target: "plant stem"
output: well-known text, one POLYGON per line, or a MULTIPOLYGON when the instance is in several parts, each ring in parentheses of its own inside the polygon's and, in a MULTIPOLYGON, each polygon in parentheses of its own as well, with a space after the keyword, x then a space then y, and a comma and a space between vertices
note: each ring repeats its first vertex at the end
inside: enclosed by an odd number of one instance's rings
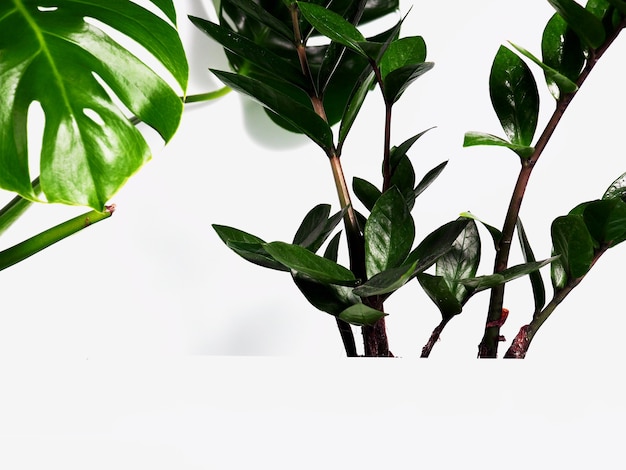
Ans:
MULTIPOLYGON (((557 102, 556 108, 540 137, 530 158, 522 160, 522 167, 512 194, 502 231, 502 237, 498 245, 494 265, 494 273, 500 272, 507 268, 512 240, 516 223, 518 219, 524 195, 531 173, 565 112, 578 90, 577 91, 563 96, 557 102)), ((482 358, 496 358, 500 334, 500 326, 488 326, 499 319, 502 311, 505 288, 503 284, 492 289, 484 334, 480 344, 478 356, 482 358)), ((604 44, 597 49, 591 50, 585 66, 576 83, 579 89, 589 75, 600 58, 616 38, 626 24, 626 19, 619 26, 607 39, 604 44)))
POLYGON ((452 317, 442 319, 440 323, 433 331, 428 341, 422 350, 420 358, 428 358, 434 346, 439 339, 442 332, 445 327, 452 317))

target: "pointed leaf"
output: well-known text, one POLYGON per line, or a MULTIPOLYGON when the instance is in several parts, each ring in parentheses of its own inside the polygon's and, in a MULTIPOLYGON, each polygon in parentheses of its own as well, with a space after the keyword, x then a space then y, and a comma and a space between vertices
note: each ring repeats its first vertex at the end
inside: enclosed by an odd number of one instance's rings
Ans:
POLYGON ((408 86, 422 75, 434 67, 434 63, 430 62, 423 62, 418 64, 408 65, 392 71, 386 76, 383 82, 384 95, 387 103, 394 103, 398 101, 408 86))
POLYGON ((245 15, 248 20, 256 20, 261 24, 267 26, 272 31, 279 34, 284 38, 290 41, 293 41, 293 29, 289 28, 287 25, 271 14, 259 4, 250 0, 223 0, 223 3, 227 3, 231 5, 241 13, 245 15))
POLYGON ((585 43, 593 48, 598 48, 604 43, 605 37, 605 30, 600 19, 596 18, 593 14, 577 3, 573 0, 548 0, 548 1, 585 43))
POLYGON ((361 303, 359 303, 349 307, 339 314, 338 318, 353 325, 360 326, 370 326, 375 324, 379 320, 387 315, 384 313, 367 306, 361 303))
POLYGON ((326 122, 316 114, 313 110, 296 101, 283 92, 260 81, 249 77, 227 72, 211 70, 217 77, 228 86, 252 97, 297 128, 325 150, 332 148, 333 144, 332 131, 326 122))
POLYGON ((304 247, 315 253, 322 245, 334 229, 342 219, 345 211, 340 211, 329 218, 330 212, 330 205, 320 204, 314 208, 306 215, 295 236, 293 243, 304 247))
POLYGON ((507 147, 512 150, 522 158, 528 158, 534 153, 534 147, 514 144, 507 141, 499 137, 490 134, 472 131, 465 134, 464 139, 463 146, 466 147, 482 145, 507 147))
POLYGON ((268 254, 262 246, 266 243, 260 238, 248 233, 232 227, 214 224, 212 226, 222 241, 230 248, 243 258, 252 263, 264 267, 276 270, 285 271, 290 270, 274 259, 268 254))
POLYGON ((410 250, 415 234, 414 223, 404 199, 397 188, 392 187, 379 198, 373 208, 364 229, 365 247, 365 260, 367 276, 370 278, 378 273, 402 264, 410 250))
POLYGON ((559 217, 553 221, 551 229, 552 239, 555 254, 561 255, 560 261, 569 279, 576 279, 585 275, 590 268, 594 257, 594 245, 593 240, 585 224, 583 217, 579 215, 570 214, 570 215, 559 217))
POLYGON ((391 72, 410 65, 416 65, 422 63, 426 60, 426 44, 423 38, 419 36, 406 37, 395 40, 391 42, 384 53, 379 65, 380 70, 383 80, 391 72))
POLYGON ((350 270, 332 261, 317 255, 302 247, 297 245, 288 244, 283 242, 273 242, 263 245, 266 251, 276 260, 292 270, 307 276, 315 280, 323 283, 353 286, 357 284, 358 282, 350 270))
MULTIPOLYGON (((541 275, 539 271, 536 271, 529 274, 529 276, 535 304, 535 308, 534 312, 536 313, 540 312, 545 304, 545 287, 541 275)), ((516 227, 523 255, 526 262, 535 262, 536 260, 528 239, 524 228, 520 219, 518 218, 516 227)))
POLYGON ((420 273, 417 277, 420 284, 430 299, 433 301, 440 311, 444 320, 449 319, 462 312, 462 305, 456 295, 452 292, 448 283, 442 276, 435 276, 425 273, 420 273))
POLYGON ((408 282, 411 278, 415 276, 419 261, 416 261, 410 265, 405 265, 383 271, 375 275, 365 283, 355 288, 353 292, 357 295, 364 298, 367 297, 391 293, 397 290, 408 282))
POLYGON ((542 261, 536 262, 532 262, 514 266, 499 273, 462 280, 460 281, 469 289, 471 289, 473 294, 485 290, 490 289, 497 286, 516 279, 535 271, 548 264, 554 261, 557 258, 553 257, 542 261))
POLYGON ((446 166, 449 161, 444 161, 428 172, 422 179, 415 188, 413 192, 414 194, 414 198, 418 197, 424 190, 428 188, 441 173, 446 166))
POLYGON ((437 259, 451 249, 452 245, 470 221, 464 218, 462 218, 447 223, 430 233, 408 256, 404 264, 406 265, 419 261, 416 267, 416 272, 420 272, 427 269, 435 263, 437 259))
POLYGON ((416 141, 429 131, 435 127, 431 127, 431 128, 424 130, 408 139, 398 146, 396 147, 392 147, 390 153, 390 164, 392 169, 396 167, 400 161, 407 153, 416 141))
POLYGON ((366 75, 359 79, 350 97, 342 115, 339 133, 339 145, 342 146, 361 108, 364 101, 374 82, 375 78, 373 71, 369 71, 366 75))
POLYGON ((339 244, 341 236, 341 232, 338 232, 330 241, 325 250, 324 254, 324 258, 337 262, 338 256, 338 252, 339 244))
POLYGON ((410 160, 407 156, 404 156, 396 166, 392 170, 390 182, 390 186, 396 186, 404 198, 407 206, 410 211, 413 207, 415 198, 414 194, 415 176, 415 172, 412 164, 410 160))
POLYGON ((536 128, 539 109, 539 98, 536 83, 532 74, 525 62, 513 52, 502 45, 497 53, 492 66, 489 82, 490 95, 493 107, 507 136, 513 144, 527 147, 531 145, 536 128))
POLYGON ((497 251, 500 240, 502 237, 502 233, 496 228, 486 223, 478 218, 470 212, 464 212, 460 214, 460 217, 467 218, 480 222, 489 232, 491 236, 494 243, 494 247, 497 251))
POLYGON ((335 316, 339 315, 346 309, 351 306, 360 302, 360 298, 353 294, 351 287, 342 286, 324 283, 319 282, 301 274, 294 272, 293 277, 295 284, 311 305, 320 310, 335 316))
MULTIPOLYGON (((156 73, 99 27, 85 18, 94 19, 131 38, 162 64, 173 75, 184 92, 187 82, 187 63, 179 36, 171 24, 133 2, 119 0, 107 2, 68 0, 43 8, 39 2, 4 2, 0 7, 0 96, 3 104, 0 110, 0 186, 31 200, 37 199, 31 185, 32 176, 28 167, 27 128, 30 104, 37 101, 43 109, 45 120, 40 159, 40 176, 41 188, 48 201, 90 206, 101 211, 106 202, 150 157, 150 151, 144 138, 116 104, 115 98, 169 142, 178 127, 183 106, 178 94, 156 73), (109 86, 115 97, 102 86, 102 82, 109 86)), ((159 1, 156 6, 165 8, 164 13, 172 18, 171 2, 159 1)))
POLYGON ((371 212, 374 206, 382 194, 380 190, 377 187, 365 180, 354 176, 352 186, 354 193, 361 203, 371 212))

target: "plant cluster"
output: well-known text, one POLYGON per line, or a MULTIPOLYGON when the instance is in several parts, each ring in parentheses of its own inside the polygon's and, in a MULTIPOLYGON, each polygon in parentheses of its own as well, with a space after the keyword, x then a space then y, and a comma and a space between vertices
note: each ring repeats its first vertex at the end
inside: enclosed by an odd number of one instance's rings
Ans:
POLYGON ((592 69, 626 24, 626 3, 622 0, 590 0, 585 7, 572 0, 548 0, 556 11, 543 30, 541 59, 519 46, 501 47, 494 59, 489 80, 490 99, 506 137, 479 132, 467 132, 464 146, 486 145, 503 147, 515 153, 521 166, 501 231, 467 213, 433 231, 416 244, 413 212, 417 197, 437 178, 446 165, 445 161, 418 179, 409 156, 410 149, 428 129, 395 146, 391 141, 392 110, 410 84, 434 66, 426 60, 426 44, 420 36, 400 37, 402 18, 390 29, 366 39, 358 27, 399 10, 398 1, 314 1, 224 0, 219 8, 219 24, 192 17, 191 22, 223 46, 233 72, 212 70, 226 85, 259 101, 277 125, 306 135, 319 146, 329 162, 339 198, 340 210, 332 215, 330 205, 320 204, 306 214, 291 243, 271 242, 233 227, 213 225, 226 245, 250 263, 289 273, 309 304, 335 317, 347 356, 358 355, 352 325, 362 328, 365 356, 391 356, 385 328, 384 302, 399 289, 415 278, 440 311, 442 319, 423 348, 422 356, 427 358, 448 321, 461 313, 468 300, 481 291, 490 291, 490 302, 478 356, 495 358, 508 311, 504 306, 505 283, 523 276, 530 277, 535 307, 530 324, 523 326, 504 356, 524 357, 534 335, 558 304, 579 284, 600 256, 626 238, 626 175, 615 180, 600 199, 579 204, 569 213, 551 223, 552 254, 537 261, 518 215, 531 172, 567 108, 592 69), (378 88, 384 104, 384 139, 382 157, 382 184, 378 185, 356 177, 349 188, 345 180, 341 160, 343 147, 367 95, 378 88), (540 68, 556 104, 553 115, 535 141, 540 104, 536 80, 525 60, 540 68), (493 274, 477 275, 482 250, 478 224, 486 226, 496 250, 493 274), (346 267, 337 263, 341 232, 335 230, 343 219, 350 264, 346 267), (516 232, 525 258, 522 264, 509 266, 510 249, 516 232), (548 301, 539 268, 550 265, 554 297, 548 301), (360 214, 351 202, 356 197, 368 212, 360 214))

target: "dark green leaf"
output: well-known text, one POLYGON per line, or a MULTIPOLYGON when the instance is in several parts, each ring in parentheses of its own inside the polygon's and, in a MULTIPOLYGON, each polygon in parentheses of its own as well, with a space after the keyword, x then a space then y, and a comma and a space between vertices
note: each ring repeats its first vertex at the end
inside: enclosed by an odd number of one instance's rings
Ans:
POLYGON ((481 223, 487 229, 491 236, 494 243, 494 247, 497 251, 500 240, 502 237, 502 233, 496 228, 486 223, 475 216, 469 212, 464 212, 460 214, 461 217, 475 220, 481 223))
POLYGON ((258 3, 250 0, 223 0, 223 3, 228 3, 234 7, 248 19, 248 21, 255 20, 264 25, 272 31, 280 35, 289 41, 293 41, 293 29, 288 27, 285 23, 281 21, 275 16, 271 14, 258 3))
POLYGON ((324 258, 337 262, 338 257, 339 241, 340 243, 341 232, 338 232, 330 241, 326 248, 324 254, 324 258))
POLYGON ((379 65, 380 70, 383 80, 391 72, 410 65, 416 65, 422 63, 426 60, 426 45, 422 37, 415 36, 413 37, 407 37, 395 40, 391 42, 384 53, 379 65))
POLYGON ((444 320, 452 317, 462 312, 462 305, 456 295, 452 292, 448 283, 442 276, 435 276, 425 273, 420 273, 417 277, 420 284, 428 296, 436 305, 440 311, 444 320))
MULTIPOLYGON (((545 287, 541 275, 539 271, 534 271, 529 274, 529 276, 535 304, 535 313, 539 313, 545 304, 545 287)), ((532 248, 528 239, 524 228, 520 219, 518 217, 516 227, 523 255, 526 262, 535 262, 536 260, 532 248)))
POLYGON ((520 57, 506 47, 501 46, 497 53, 492 66, 489 82, 490 94, 493 107, 506 134, 512 143, 524 147, 529 147, 532 142, 537 123, 539 108, 539 98, 536 83, 532 74, 528 67, 520 57))
POLYGON ((549 88, 555 99, 559 99, 562 95, 572 93, 578 90, 578 87, 575 82, 551 67, 541 61, 531 53, 525 49, 512 43, 510 43, 518 52, 532 61, 543 69, 549 88), (557 87, 556 94, 553 86, 557 87))
POLYGON ((594 243, 582 216, 573 214, 559 217, 553 221, 551 229, 552 239, 555 254, 560 255, 560 261, 569 279, 575 279, 584 276, 590 268, 594 257, 594 243))
POLYGON ((616 198, 626 201, 626 173, 624 173, 611 184, 607 189, 601 199, 611 199, 616 198))
POLYGON ((293 279, 296 285, 307 300, 312 305, 316 308, 332 315, 337 316, 346 309, 351 306, 360 302, 360 298, 353 294, 351 287, 322 283, 305 276, 298 273, 293 273, 293 279))
POLYGON ((342 116, 339 132, 339 145, 342 146, 359 112, 367 94, 374 82, 375 77, 373 72, 370 72, 359 80, 348 100, 342 116))
MULTIPOLYGON (((585 51, 581 43, 579 38, 560 15, 555 14, 547 24, 544 30, 542 38, 542 57, 544 63, 573 82, 577 81, 585 61, 585 51)), ((546 72, 545 75, 549 90, 556 99, 561 98, 561 93, 567 92, 561 88, 551 75, 546 72)))
POLYGON ((392 171, 390 182, 390 186, 396 186, 403 196, 410 211, 413 207, 415 198, 414 194, 415 174, 412 163, 408 157, 404 156, 392 171))
POLYGON ((67 237, 76 233, 86 228, 111 216, 114 210, 114 206, 110 206, 103 211, 92 211, 69 220, 58 225, 7 249, 0 252, 0 270, 3 270, 13 265, 18 263, 67 237))
POLYGON ((427 132, 434 128, 429 128, 415 135, 408 139, 398 146, 391 149, 390 154, 390 165, 392 170, 398 165, 401 160, 407 153, 414 143, 427 132))
POLYGON ((516 279, 535 271, 548 264, 554 261, 555 258, 549 258, 545 260, 537 262, 533 262, 517 265, 495 274, 460 280, 468 289, 471 289, 473 294, 485 290, 490 289, 497 286, 516 279))
POLYGON ((325 150, 332 148, 333 144, 332 131, 326 122, 316 114, 313 110, 296 101, 283 92, 264 83, 252 78, 222 71, 212 70, 215 75, 228 86, 252 97, 297 128, 325 150))
POLYGON ((604 43, 605 37, 605 30, 600 19, 596 18, 593 14, 577 3, 573 0, 548 0, 548 1, 585 43, 592 48, 598 48, 604 43))
POLYGON ((371 212, 374 206, 382 194, 380 190, 377 187, 365 180, 357 177, 353 178, 352 186, 354 193, 361 203, 371 212))
POLYGON ((261 239, 253 235, 235 228, 221 225, 214 224, 212 226, 220 238, 225 244, 239 255, 248 261, 263 267, 283 271, 290 271, 285 266, 275 260, 268 254, 262 246, 266 243, 261 239))
POLYGON ((601 245, 607 245, 614 246, 626 239, 626 204, 620 199, 614 198, 595 201, 588 204, 585 208, 583 214, 583 218, 589 232, 594 239, 601 245))
POLYGON ((482 145, 507 147, 512 150, 522 158, 528 158, 534 153, 534 147, 514 144, 507 141, 499 137, 490 134, 471 131, 465 134, 464 139, 463 146, 466 147, 482 145))
POLYGON ((610 4, 614 6, 622 15, 626 15, 626 0, 607 0, 610 4))
POLYGON ((350 306, 339 314, 338 318, 351 324, 358 326, 374 325, 377 321, 386 316, 386 314, 360 303, 350 306))
POLYGON ((380 272, 363 284, 354 289, 355 294, 365 298, 366 297, 387 294, 395 291, 407 283, 416 273, 419 261, 416 261, 410 265, 405 265, 393 268, 380 272))
MULTIPOLYGON (((568 278, 560 258, 556 258, 551 264, 551 280, 555 293, 562 289, 567 285, 568 278)), ((553 249, 552 255, 555 254, 553 249)))
POLYGON ((410 84, 426 72, 433 68, 434 63, 430 62, 423 62, 418 64, 408 65, 392 71, 386 76, 383 82, 383 92, 387 103, 396 103, 410 84))
POLYGON ((444 161, 428 172, 422 179, 415 188, 413 192, 414 194, 414 198, 418 197, 424 190, 428 188, 441 173, 446 166, 448 162, 444 161))
POLYGON ((465 218, 461 218, 454 221, 447 223, 430 233, 408 256, 404 264, 407 265, 420 261, 416 267, 416 272, 420 272, 427 269, 435 263, 437 259, 451 249, 452 245, 470 221, 465 218))
POLYGON ((266 251, 276 260, 292 270, 311 278, 322 283, 352 286, 356 285, 358 282, 350 270, 330 260, 317 255, 302 247, 297 245, 288 244, 283 242, 274 242, 263 245, 266 251))
MULTIPOLYGON (((169 142, 179 125, 183 104, 178 94, 156 73, 91 20, 96 20, 112 30, 132 39, 170 72, 182 89, 186 89, 188 68, 182 44, 176 30, 168 21, 132 2, 126 1, 105 2, 66 0, 61 2, 1 2, 0 7, 0 97, 0 187, 16 192, 26 199, 38 200, 30 183, 33 178, 28 167, 28 114, 31 103, 38 102, 44 110, 45 121, 40 158, 40 179, 42 191, 48 201, 90 206, 99 211, 114 193, 150 158, 150 150, 144 138, 118 106, 117 100, 169 142), (108 92, 101 83, 106 84, 112 92, 108 92)), ((172 2, 161 0, 156 3, 171 20, 173 15, 172 2)))
POLYGON ((373 208, 364 229, 365 247, 365 260, 367 276, 370 278, 378 273, 402 264, 408 254, 414 239, 415 233, 414 223, 404 199, 397 188, 392 187, 379 198, 373 208))
POLYGON ((304 247, 315 253, 322 245, 341 220, 345 211, 341 211, 330 217, 330 205, 320 204, 314 208, 306 215, 295 236, 293 243, 304 247))
POLYGON ((481 246, 479 233, 475 222, 472 220, 467 224, 462 232, 452 244, 451 249, 436 260, 436 275, 441 277, 448 284, 449 290, 461 305, 469 295, 464 285, 460 283, 461 280, 474 277, 476 273, 480 260, 481 254, 481 246))

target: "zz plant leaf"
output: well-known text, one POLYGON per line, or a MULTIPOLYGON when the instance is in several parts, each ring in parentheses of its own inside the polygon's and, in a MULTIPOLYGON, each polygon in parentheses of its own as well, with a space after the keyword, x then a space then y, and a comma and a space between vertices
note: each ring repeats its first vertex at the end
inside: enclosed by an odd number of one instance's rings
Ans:
MULTIPOLYGON (((89 206, 102 211, 104 204, 150 156, 150 151, 143 137, 101 84, 105 83, 129 110, 169 141, 178 127, 183 106, 178 94, 156 73, 104 31, 86 19, 92 18, 133 39, 165 67, 184 91, 187 84, 188 67, 180 39, 174 25, 131 1, 116 3, 68 0, 43 9, 40 2, 21 0, 0 3, 0 96, 4 105, 0 108, 0 187, 15 192, 30 200, 39 200, 31 185, 32 176, 28 165, 27 128, 29 105, 39 102, 45 114, 45 121, 40 159, 40 177, 41 189, 47 201, 89 206)), ((175 18, 172 1, 152 1, 173 22, 175 18)))
POLYGON ((573 214, 559 217, 553 221, 551 229, 552 239, 555 254, 560 255, 560 262, 568 279, 576 279, 585 275, 591 267, 594 256, 594 242, 581 215, 573 214))
POLYGON ((605 31, 603 26, 601 20, 596 17, 589 11, 573 0, 547 0, 563 18, 567 23, 588 46, 592 48, 597 48, 602 45, 605 39, 605 31))

